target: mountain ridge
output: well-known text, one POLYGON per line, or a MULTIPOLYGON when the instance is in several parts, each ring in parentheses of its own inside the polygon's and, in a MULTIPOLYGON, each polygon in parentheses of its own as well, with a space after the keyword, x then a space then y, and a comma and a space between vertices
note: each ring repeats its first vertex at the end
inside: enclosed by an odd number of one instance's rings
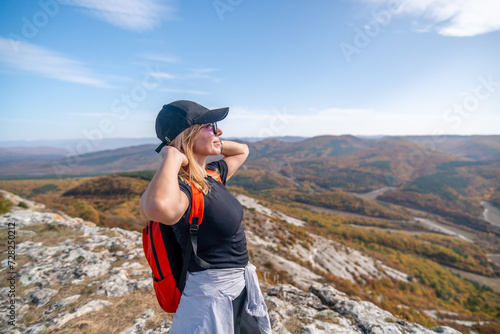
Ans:
MULTIPOLYGON (((391 147, 396 144, 406 146, 400 153, 404 155, 403 160, 406 165, 419 164, 415 159, 429 160, 428 156, 433 152, 442 152, 460 159, 500 161, 500 135, 482 136, 441 136, 439 140, 432 136, 387 136, 371 139, 349 135, 335 136, 329 135, 307 138, 279 137, 252 142, 247 142, 251 149, 249 160, 255 160, 261 158, 266 154, 273 154, 278 155, 300 153, 303 157, 316 158, 341 156, 359 151, 381 147, 391 147)), ((145 169, 156 169, 158 162, 157 156, 154 151, 156 144, 143 143, 125 147, 121 146, 78 155, 77 142, 72 147, 69 142, 65 148, 44 147, 0 148, 0 175, 65 175, 94 174, 145 169), (93 158, 96 163, 92 168, 91 162, 93 158), (139 159, 142 163, 133 163, 139 159), (99 156, 101 163, 97 164, 99 156), (122 155, 121 159, 116 155, 122 155)), ((393 160, 399 160, 396 155, 393 160)))

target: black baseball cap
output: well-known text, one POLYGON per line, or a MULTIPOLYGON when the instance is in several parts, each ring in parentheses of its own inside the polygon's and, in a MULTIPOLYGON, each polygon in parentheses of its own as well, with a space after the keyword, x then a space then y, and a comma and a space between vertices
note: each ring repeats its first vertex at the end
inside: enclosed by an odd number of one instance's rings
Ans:
POLYGON ((229 111, 228 107, 216 109, 209 109, 197 103, 186 100, 178 100, 163 106, 156 119, 156 131, 157 137, 163 142, 156 148, 156 152, 160 152, 163 147, 170 144, 173 139, 182 132, 194 124, 203 124, 215 122, 223 120, 227 115, 229 111))

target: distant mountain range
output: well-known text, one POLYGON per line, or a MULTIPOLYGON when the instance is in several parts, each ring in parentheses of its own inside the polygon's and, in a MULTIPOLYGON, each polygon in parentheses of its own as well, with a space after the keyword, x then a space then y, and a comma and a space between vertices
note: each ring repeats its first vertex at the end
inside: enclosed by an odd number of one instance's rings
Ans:
MULTIPOLYGON (((251 149, 250 162, 257 167, 270 161, 274 163, 265 168, 276 169, 287 161, 306 160, 317 163, 330 159, 329 164, 334 164, 338 167, 360 166, 371 167, 380 169, 382 165, 390 166, 388 170, 399 178, 404 178, 404 168, 411 169, 414 176, 425 174, 428 169, 442 162, 459 160, 488 161, 500 160, 500 136, 445 136, 438 138, 430 136, 413 136, 369 138, 350 136, 320 136, 311 138, 295 137, 277 137, 259 141, 255 138, 242 138, 237 140, 248 143, 251 149), (348 154, 349 159, 334 159, 348 154)), ((154 152, 158 139, 142 138, 140 139, 104 139, 100 145, 91 148, 100 150, 91 152, 90 141, 76 140, 63 142, 57 141, 36 143, 44 146, 23 146, 7 147, 7 142, 0 143, 0 174, 4 177, 13 177, 53 175, 60 176, 93 175, 119 172, 156 169, 160 160, 159 155, 154 152), (78 156, 78 151, 89 152, 78 156)), ((21 142, 10 142, 18 146, 21 142)))
POLYGON ((68 151, 77 151, 78 146, 85 142, 89 142, 92 145, 81 146, 85 149, 85 153, 88 153, 97 151, 115 149, 130 146, 134 146, 146 144, 153 144, 159 141, 157 138, 150 137, 152 138, 104 138, 99 140, 97 139, 84 139, 86 138, 78 139, 54 140, 38 140, 34 141, 28 140, 6 141, 0 141, 0 148, 15 148, 24 147, 28 148, 47 147, 63 149, 65 150, 69 147, 68 151))
MULTIPOLYGON (((89 139, 84 138, 80 139, 54 140, 34 140, 0 141, 0 149, 23 149, 28 150, 33 149, 44 148, 45 150, 52 149, 56 151, 60 151, 62 155, 70 154, 73 155, 77 153, 79 147, 81 151, 80 153, 90 153, 105 150, 109 150, 132 146, 136 146, 148 144, 160 144, 159 139, 152 137, 146 138, 117 138, 89 139)), ((307 139, 307 137, 291 136, 285 136, 283 137, 271 137, 266 139, 276 139, 282 141, 296 142, 307 139)), ((243 137, 238 139, 247 142, 256 142, 263 139, 259 137, 243 137)), ((227 137, 226 139, 235 139, 227 137)))

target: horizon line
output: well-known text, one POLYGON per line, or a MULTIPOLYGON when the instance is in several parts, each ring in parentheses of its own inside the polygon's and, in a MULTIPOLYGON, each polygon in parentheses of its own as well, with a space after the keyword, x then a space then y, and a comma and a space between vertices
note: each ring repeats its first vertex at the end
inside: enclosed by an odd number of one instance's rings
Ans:
MULTIPOLYGON (((352 134, 346 133, 344 134, 321 134, 310 136, 293 135, 271 136, 262 137, 258 136, 223 136, 227 139, 243 139, 247 138, 264 140, 271 139, 292 137, 303 138, 311 138, 328 136, 337 137, 347 136, 360 137, 452 137, 462 137, 485 136, 500 136, 500 133, 496 134, 441 134, 437 135, 433 134, 374 134, 370 135, 364 134, 352 134)), ((41 142, 77 141, 86 140, 91 141, 114 140, 150 140, 159 141, 159 139, 154 137, 118 137, 102 138, 98 140, 81 137, 79 138, 44 139, 22 139, 0 140, 0 143, 9 143, 20 142, 24 143, 41 142)))

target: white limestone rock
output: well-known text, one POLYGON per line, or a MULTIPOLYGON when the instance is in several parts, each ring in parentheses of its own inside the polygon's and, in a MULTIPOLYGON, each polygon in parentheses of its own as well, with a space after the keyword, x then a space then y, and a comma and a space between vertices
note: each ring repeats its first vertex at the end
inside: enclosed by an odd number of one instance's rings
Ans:
POLYGON ((154 316, 154 311, 153 309, 149 309, 142 313, 140 317, 134 320, 134 324, 120 333, 121 334, 128 334, 143 333, 146 325, 146 321, 151 317, 154 316))
POLYGON ((62 327, 66 323, 71 320, 79 317, 87 313, 97 311, 104 307, 111 305, 111 302, 104 300, 93 300, 82 306, 77 308, 71 312, 65 313, 57 317, 53 321, 53 327, 57 327, 55 328, 62 327))
POLYGON ((33 303, 38 307, 44 306, 44 305, 48 303, 53 296, 59 291, 57 290, 46 288, 40 288, 42 289, 37 289, 29 291, 27 298, 28 301, 33 303))

